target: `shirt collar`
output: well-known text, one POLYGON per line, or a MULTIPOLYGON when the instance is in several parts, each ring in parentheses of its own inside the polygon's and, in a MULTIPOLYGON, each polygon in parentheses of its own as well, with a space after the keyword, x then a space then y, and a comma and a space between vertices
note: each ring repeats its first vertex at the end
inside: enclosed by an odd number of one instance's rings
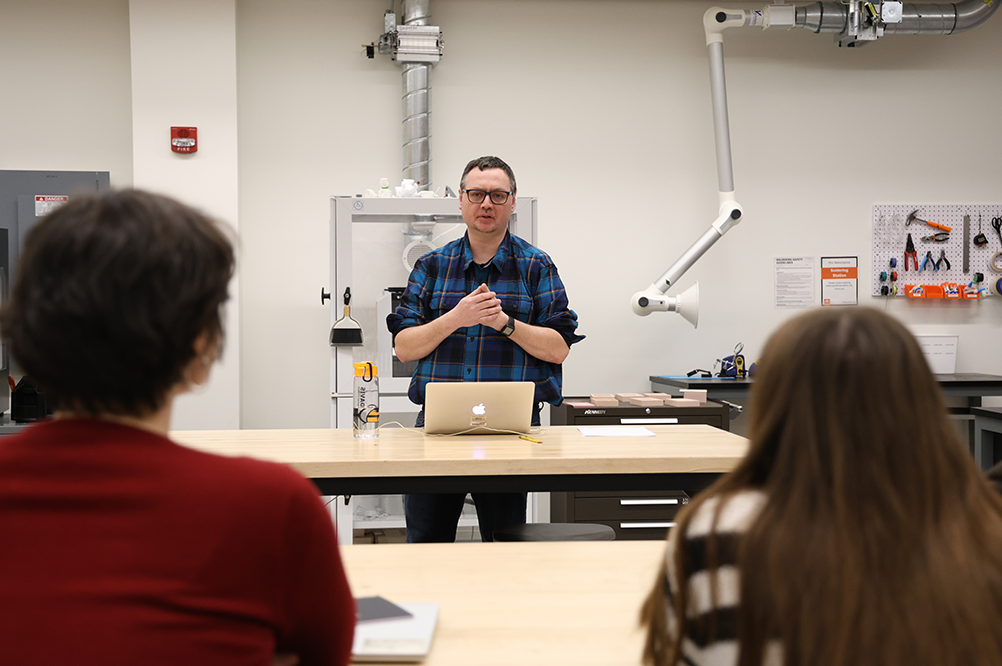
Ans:
MULTIPOLYGON (((511 236, 509 231, 507 231, 498 249, 490 263, 494 264, 500 271, 510 253, 511 236)), ((474 262, 471 248, 467 231, 464 235, 462 253, 464 270, 468 269, 474 262)))

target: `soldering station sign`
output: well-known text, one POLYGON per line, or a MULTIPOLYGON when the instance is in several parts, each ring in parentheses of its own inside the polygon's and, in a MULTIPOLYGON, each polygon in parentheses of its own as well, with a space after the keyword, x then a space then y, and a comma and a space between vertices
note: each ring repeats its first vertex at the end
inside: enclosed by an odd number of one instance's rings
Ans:
POLYGON ((839 305, 856 305, 858 301, 858 257, 821 257, 821 278, 822 306, 839 305))

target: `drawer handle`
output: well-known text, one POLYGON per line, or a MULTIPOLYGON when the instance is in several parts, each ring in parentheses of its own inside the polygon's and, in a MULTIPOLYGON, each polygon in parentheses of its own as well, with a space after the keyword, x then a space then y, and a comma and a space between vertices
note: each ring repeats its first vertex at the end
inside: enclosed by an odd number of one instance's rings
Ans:
POLYGON ((620 523, 620 529, 644 529, 667 528, 675 527, 676 522, 639 522, 635 523, 620 523))
POLYGON ((672 499, 620 499, 620 506, 641 506, 664 505, 675 505, 679 504, 679 499, 676 498, 672 499))
POLYGON ((620 420, 621 424, 678 424, 678 418, 670 418, 666 417, 658 418, 653 417, 633 418, 621 417, 620 420))

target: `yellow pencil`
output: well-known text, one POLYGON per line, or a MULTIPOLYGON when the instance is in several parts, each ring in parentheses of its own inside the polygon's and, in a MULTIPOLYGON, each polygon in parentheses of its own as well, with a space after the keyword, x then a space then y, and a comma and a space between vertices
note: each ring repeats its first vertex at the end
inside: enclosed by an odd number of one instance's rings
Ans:
POLYGON ((535 438, 527 435, 520 435, 520 439, 521 439, 536 443, 542 443, 541 440, 535 438))

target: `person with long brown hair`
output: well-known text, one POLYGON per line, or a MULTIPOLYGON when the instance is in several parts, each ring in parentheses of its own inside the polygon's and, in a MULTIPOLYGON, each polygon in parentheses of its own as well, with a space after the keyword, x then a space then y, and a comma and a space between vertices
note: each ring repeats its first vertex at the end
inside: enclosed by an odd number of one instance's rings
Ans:
POLYGON ((690 502, 671 532, 660 572, 640 615, 647 632, 645 664, 857 666, 975 664, 1002 664, 1002 499, 993 491, 954 432, 937 383, 914 337, 894 318, 870 308, 822 308, 786 321, 767 343, 751 395, 749 452, 736 468, 690 502))

